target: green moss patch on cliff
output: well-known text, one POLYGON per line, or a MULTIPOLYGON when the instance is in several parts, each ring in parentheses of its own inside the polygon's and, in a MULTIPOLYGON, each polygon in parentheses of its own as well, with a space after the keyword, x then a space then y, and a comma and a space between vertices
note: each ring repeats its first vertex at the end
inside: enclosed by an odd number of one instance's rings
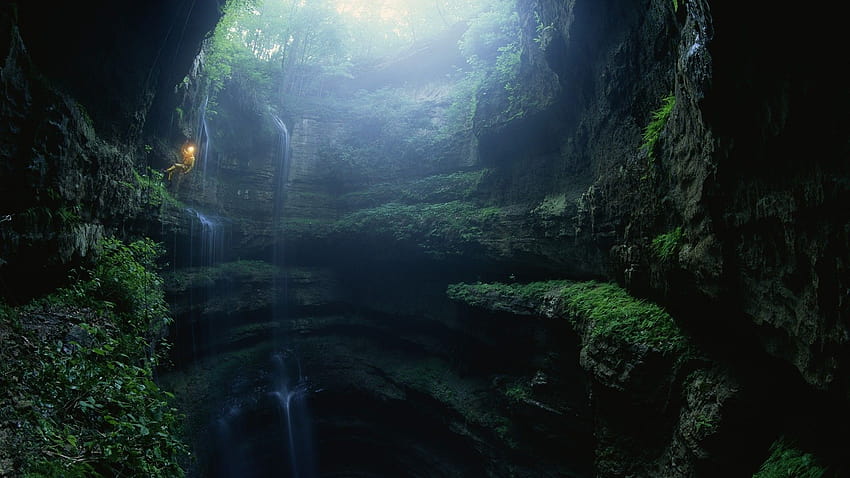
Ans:
POLYGON ((209 287, 221 281, 227 281, 240 284, 253 283, 270 283, 273 278, 281 274, 280 268, 266 262, 253 260, 241 260, 232 262, 223 263, 210 267, 200 267, 184 268, 172 273, 164 274, 166 290, 171 293, 181 293, 191 289, 209 287))
POLYGON ((446 291, 450 298, 478 307, 518 313, 546 315, 546 310, 560 311, 577 327, 584 323, 592 336, 606 336, 632 344, 643 344, 663 353, 681 353, 687 348, 687 339, 672 317, 660 306, 631 296, 627 291, 612 283, 555 281, 521 284, 494 283, 490 284, 451 284, 446 291))
POLYGON ((443 203, 453 201, 468 200, 477 192, 483 177, 490 171, 484 169, 479 170, 458 172, 430 176, 410 181, 381 183, 360 191, 349 193, 342 197, 343 204, 348 207, 361 208, 375 207, 381 204, 394 202, 407 204, 418 203, 443 203))
POLYGON ((365 238, 378 239, 388 238, 401 242, 415 242, 417 246, 427 254, 439 256, 462 254, 464 245, 480 241, 488 229, 496 224, 500 214, 500 209, 495 207, 479 207, 459 200, 446 203, 415 205, 392 203, 385 204, 378 207, 357 211, 343 218, 334 225, 334 232, 346 236, 359 235, 365 238))
POLYGON ((0 382, 5 393, 0 402, 0 475, 36 477, 67 476, 71 477, 130 476, 170 477, 184 475, 179 463, 188 453, 179 436, 179 413, 170 404, 172 396, 154 382, 153 371, 160 359, 160 338, 169 320, 159 277, 153 269, 159 248, 149 240, 138 241, 128 245, 109 239, 102 242, 99 261, 92 270, 79 271, 81 278, 67 287, 24 306, 0 308, 0 338, 4 345, 0 355, 0 382))

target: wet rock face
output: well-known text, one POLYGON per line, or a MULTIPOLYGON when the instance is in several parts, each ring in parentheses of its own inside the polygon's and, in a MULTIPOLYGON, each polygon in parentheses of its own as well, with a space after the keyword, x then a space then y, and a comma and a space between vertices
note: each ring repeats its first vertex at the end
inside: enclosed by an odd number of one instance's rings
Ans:
POLYGON ((29 58, 26 46, 11 18, 0 12, 0 31, 7 49, 1 52, 0 81, 3 91, 0 101, 0 154, 3 160, 0 170, 0 194, 3 198, 0 229, 0 267, 5 277, 16 277, 6 285, 10 290, 5 292, 24 298, 45 290, 65 279, 64 269, 89 256, 106 228, 127 221, 137 214, 141 203, 139 194, 131 188, 133 156, 98 138, 83 109, 72 99, 56 91, 44 83, 29 58))
POLYGON ((722 297, 757 325, 765 350, 797 366, 804 380, 817 387, 828 388, 846 365, 841 363, 839 350, 847 346, 848 325, 838 318, 847 314, 846 290, 848 282, 843 251, 848 248, 846 200, 850 192, 845 181, 849 172, 846 137, 848 121, 843 112, 850 98, 832 76, 819 74, 822 55, 832 49, 835 41, 829 27, 818 28, 819 35, 791 41, 783 37, 775 43, 759 43, 745 51, 739 46, 753 36, 763 37, 779 25, 794 25, 810 20, 807 15, 792 18, 784 12, 747 9, 728 11, 721 6, 709 10, 701 2, 689 6, 679 65, 683 99, 689 99, 688 107, 671 120, 672 153, 667 160, 674 175, 674 201, 685 222, 693 227, 694 246, 683 251, 683 268, 689 273, 694 286, 710 298, 722 297), (811 58, 777 53, 787 47, 789 52, 812 51, 811 58), (703 137, 702 146, 693 139, 703 137))
POLYGON ((264 468, 287 467, 285 426, 273 396, 280 391, 280 372, 273 357, 280 357, 304 379, 303 416, 310 424, 310 437, 300 445, 312 447, 320 474, 354 474, 369 476, 503 476, 508 471, 517 476, 588 476, 591 452, 583 376, 574 357, 575 338, 559 323, 527 323, 456 308, 444 298, 444 285, 433 272, 346 270, 294 266, 273 272, 273 266, 254 263, 251 268, 236 264, 221 264, 226 273, 197 270, 180 272, 167 280, 174 302, 188 306, 177 309, 179 326, 172 329, 176 368, 163 376, 164 383, 178 394, 183 409, 192 411, 187 421, 198 460, 193 476, 225 476, 233 465, 245 476, 262 476, 264 468), (244 287, 229 287, 224 284, 233 278, 244 287), (196 310, 216 304, 215 310, 196 310))
MULTIPOLYGON (((95 0, 75 4, 59 3, 48 6, 26 1, 15 2, 21 34, 38 69, 88 108, 101 135, 125 139, 138 138, 156 94, 160 100, 170 101, 170 92, 188 71, 192 61, 199 51, 201 41, 214 27, 220 15, 217 1, 193 2, 174 2, 163 0, 149 2, 129 3, 95 0)), ((169 104, 165 111, 169 111, 174 107, 169 104)))
POLYGON ((0 228, 0 266, 4 277, 15 277, 3 292, 20 300, 50 289, 66 279, 68 268, 87 259, 101 236, 116 231, 134 236, 150 219, 146 192, 133 172, 149 159, 138 152, 135 144, 161 81, 172 85, 184 59, 189 65, 204 32, 214 24, 217 12, 205 11, 213 2, 207 2, 195 12, 210 23, 188 21, 184 14, 183 39, 158 31, 160 14, 180 13, 153 3, 130 6, 107 2, 53 5, 49 8, 30 2, 14 2, 0 7, 0 69, 3 94, 0 98, 0 145, 0 192, 3 198, 0 228), (170 46, 175 48, 166 53, 154 61, 158 50, 170 46), (161 37, 163 42, 149 41, 161 37))

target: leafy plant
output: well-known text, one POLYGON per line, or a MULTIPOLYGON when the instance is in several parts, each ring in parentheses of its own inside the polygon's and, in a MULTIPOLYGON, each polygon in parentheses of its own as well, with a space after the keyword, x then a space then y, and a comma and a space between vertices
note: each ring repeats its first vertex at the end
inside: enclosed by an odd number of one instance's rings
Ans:
POLYGON ((172 395, 159 388, 152 373, 166 347, 158 338, 162 327, 170 320, 155 265, 160 248, 147 238, 127 245, 113 238, 102 242, 100 257, 92 269, 76 272, 80 279, 51 295, 21 307, 0 307, 0 338, 5 346, 0 351, 0 375, 5 395, 0 398, 0 423, 17 423, 17 427, 4 429, 4 441, 15 446, 0 451, 0 470, 24 477, 102 477, 117 476, 174 477, 184 475, 179 462, 187 457, 187 449, 179 434, 180 414, 170 404, 172 395), (10 463, 14 473, 5 467, 10 463))
POLYGON ((649 160, 650 164, 653 164, 655 157, 655 146, 660 136, 661 132, 666 125, 675 104, 676 98, 672 94, 662 98, 662 105, 656 110, 651 113, 651 120, 644 130, 643 137, 644 141, 640 148, 645 151, 649 160))
POLYGON ((681 227, 677 227, 669 232, 657 235, 652 241, 651 247, 654 254, 662 261, 668 261, 677 254, 681 246, 683 235, 681 227))
POLYGON ((827 470, 819 464, 815 456, 809 453, 805 453, 797 448, 793 444, 783 437, 775 441, 770 448, 770 455, 760 468, 753 478, 821 478, 825 476, 827 470))
POLYGON ((164 174, 160 171, 148 167, 144 175, 134 170, 134 176, 136 181, 136 185, 129 185, 135 189, 137 184, 143 196, 144 201, 151 207, 157 208, 163 204, 182 209, 183 205, 166 189, 164 181, 164 174))
POLYGON ((505 394, 511 401, 518 402, 525 402, 531 398, 531 391, 529 385, 526 383, 516 383, 506 388, 505 394))
POLYGON ((546 50, 552 39, 554 32, 554 23, 550 22, 548 25, 544 24, 541 17, 536 10, 534 14, 536 25, 536 34, 534 41, 542 51, 546 50))

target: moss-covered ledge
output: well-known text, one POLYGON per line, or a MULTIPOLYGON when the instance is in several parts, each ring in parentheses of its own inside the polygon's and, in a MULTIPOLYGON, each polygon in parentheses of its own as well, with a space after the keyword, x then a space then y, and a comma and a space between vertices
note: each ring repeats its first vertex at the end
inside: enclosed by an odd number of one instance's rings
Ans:
POLYGON ((683 355, 689 348, 689 340, 672 317, 659 305, 633 297, 625 290, 614 284, 608 283, 555 280, 523 284, 485 283, 468 284, 462 283, 449 285, 447 293, 451 299, 489 310, 550 318, 564 318, 570 321, 586 343, 591 340, 603 339, 621 343, 631 347, 644 348, 666 355, 683 355))

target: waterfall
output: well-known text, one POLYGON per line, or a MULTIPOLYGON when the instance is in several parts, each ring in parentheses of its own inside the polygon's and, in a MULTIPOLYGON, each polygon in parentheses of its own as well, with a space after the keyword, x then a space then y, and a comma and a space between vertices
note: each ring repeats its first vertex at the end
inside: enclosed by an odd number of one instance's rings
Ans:
MULTIPOLYGON (((186 212, 190 215, 189 236, 188 265, 195 267, 211 267, 221 263, 224 259, 226 245, 223 222, 220 218, 206 215, 195 209, 187 208, 186 212)), ((215 337, 211 321, 202 318, 200 309, 194 313, 189 323, 190 327, 189 331, 192 347, 192 357, 197 359, 199 352, 210 353, 211 349, 210 343, 214 343, 215 337)), ((216 295, 215 284, 213 283, 199 290, 193 289, 189 292, 189 304, 205 304, 216 295)))
MULTIPOLYGON (((278 115, 270 114, 278 133, 276 172, 274 180, 274 199, 272 215, 272 222, 277 232, 274 242, 271 263, 278 266, 284 271, 283 283, 279 285, 276 277, 273 282, 273 287, 275 291, 281 290, 282 284, 282 296, 285 302, 288 294, 288 286, 284 264, 284 247, 285 239, 282 226, 284 200, 290 165, 290 135, 285 123, 278 115)), ((274 315, 279 316, 276 305, 274 315)))
POLYGON ((197 134, 195 143, 200 150, 200 167, 202 179, 202 190, 205 191, 208 174, 209 160, 210 138, 208 125, 206 116, 209 99, 209 96, 206 96, 200 108, 198 116, 197 134))
POLYGON ((316 476, 312 445, 309 415, 307 408, 307 398, 309 391, 307 378, 302 375, 300 361, 290 349, 274 355, 273 359, 275 364, 272 397, 277 401, 281 429, 286 431, 286 445, 292 477, 305 478, 316 476), (292 370, 291 365, 293 357, 296 367, 292 370))
MULTIPOLYGON (((197 257, 199 263, 196 263, 194 259, 192 265, 205 266, 212 266, 222 261, 225 246, 223 230, 220 219, 206 215, 192 208, 186 210, 195 217, 200 228, 197 241, 201 247, 195 256, 195 251, 192 251, 192 258, 197 257)), ((190 238, 194 246, 196 234, 194 220, 190 230, 190 238)))
POLYGON ((273 216, 275 220, 279 219, 282 212, 286 183, 288 179, 290 164, 290 137, 289 132, 284 122, 276 115, 272 114, 272 118, 279 135, 277 151, 278 160, 276 170, 274 188, 274 207, 273 216))

